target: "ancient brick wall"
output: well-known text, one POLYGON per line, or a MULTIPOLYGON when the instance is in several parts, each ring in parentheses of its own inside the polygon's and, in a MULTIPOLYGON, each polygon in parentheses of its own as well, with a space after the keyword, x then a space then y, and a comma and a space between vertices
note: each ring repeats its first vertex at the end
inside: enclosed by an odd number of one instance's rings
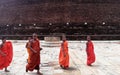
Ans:
POLYGON ((42 23, 64 23, 69 22, 73 23, 88 22, 94 22, 92 23, 101 22, 99 23, 106 22, 120 22, 120 5, 120 1, 114 0, 109 0, 103 1, 105 0, 99 1, 101 0, 69 0, 71 1, 65 0, 66 1, 60 0, 25 0, 3 0, 1 1, 0 2, 0 24, 25 24, 42 23))

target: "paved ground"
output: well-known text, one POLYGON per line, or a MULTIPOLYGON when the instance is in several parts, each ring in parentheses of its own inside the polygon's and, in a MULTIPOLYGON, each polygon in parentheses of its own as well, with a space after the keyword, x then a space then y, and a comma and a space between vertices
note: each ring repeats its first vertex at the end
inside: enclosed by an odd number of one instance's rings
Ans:
MULTIPOLYGON (((119 41, 115 42, 114 41, 110 42, 100 41, 94 41, 96 57, 96 62, 91 67, 87 66, 86 65, 86 58, 85 45, 86 45, 84 41, 81 42, 77 41, 69 41, 69 45, 70 63, 70 68, 68 70, 64 70, 60 68, 58 63, 59 47, 43 47, 43 51, 41 51, 41 63, 43 63, 39 66, 41 66, 41 70, 40 70, 43 74, 44 75, 120 75, 120 59, 119 61, 120 55, 120 45, 119 41)), ((12 62, 8 69, 11 71, 9 73, 5 73, 2 69, 0 72, 0 75, 37 75, 36 72, 36 71, 26 73, 25 70, 27 55, 27 53, 25 47, 25 41, 17 41, 16 44, 14 40, 13 42, 14 50, 14 57, 12 62)), ((41 46, 43 43, 45 42, 41 42, 41 46)))

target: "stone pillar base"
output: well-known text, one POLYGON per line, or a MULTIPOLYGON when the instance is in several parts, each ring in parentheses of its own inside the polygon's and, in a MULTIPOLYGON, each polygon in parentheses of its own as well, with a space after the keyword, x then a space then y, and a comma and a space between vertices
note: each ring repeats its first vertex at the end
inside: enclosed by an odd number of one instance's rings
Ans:
POLYGON ((59 47, 60 45, 60 37, 56 37, 52 36, 54 37, 44 37, 45 42, 44 42, 43 46, 48 47, 59 47))

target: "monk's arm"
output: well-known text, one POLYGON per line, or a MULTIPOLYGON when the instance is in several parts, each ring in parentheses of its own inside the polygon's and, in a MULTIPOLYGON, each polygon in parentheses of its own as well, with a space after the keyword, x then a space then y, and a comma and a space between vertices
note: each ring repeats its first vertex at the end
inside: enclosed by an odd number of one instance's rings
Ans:
POLYGON ((31 51, 34 51, 32 52, 37 53, 37 51, 36 51, 31 47, 29 47, 31 51))
POLYGON ((32 48, 30 43, 27 45, 28 49, 29 47, 31 51, 35 53, 37 53, 37 51, 36 51, 32 48))

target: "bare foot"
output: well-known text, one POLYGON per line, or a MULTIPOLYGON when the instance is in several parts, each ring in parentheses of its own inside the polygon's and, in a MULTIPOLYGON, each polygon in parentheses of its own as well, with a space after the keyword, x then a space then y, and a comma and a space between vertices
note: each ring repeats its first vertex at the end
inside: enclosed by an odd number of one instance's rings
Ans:
POLYGON ((39 75, 43 75, 41 72, 37 71, 37 74, 39 75))
POLYGON ((5 72, 11 72, 9 70, 5 70, 5 72))
POLYGON ((87 64, 89 66, 93 66, 91 64, 87 64))
POLYGON ((60 65, 61 68, 64 69, 64 66, 60 65))
POLYGON ((64 68, 62 67, 64 66, 60 65, 61 68, 64 68))
POLYGON ((26 71, 27 72, 28 72, 27 68, 26 71))
POLYGON ((66 69, 67 71, 68 67, 68 66, 67 66, 62 69, 66 69))

